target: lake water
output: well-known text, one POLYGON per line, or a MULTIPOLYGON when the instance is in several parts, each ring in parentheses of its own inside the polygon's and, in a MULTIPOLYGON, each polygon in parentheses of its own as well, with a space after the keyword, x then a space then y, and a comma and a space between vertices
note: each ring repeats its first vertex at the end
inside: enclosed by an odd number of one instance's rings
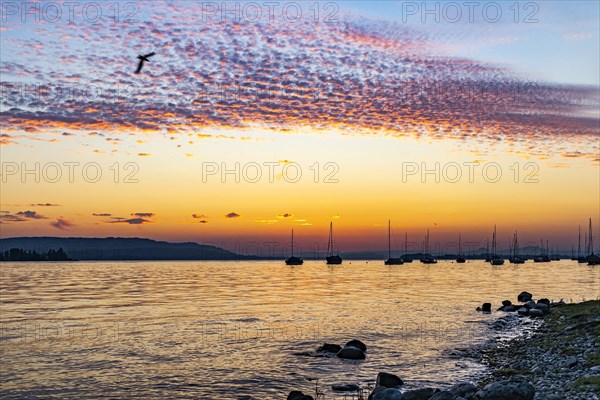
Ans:
POLYGON ((502 313, 480 314, 474 308, 489 300, 496 308, 503 299, 515 300, 521 290, 555 300, 576 301, 600 297, 600 268, 568 261, 495 267, 478 260, 461 265, 445 261, 430 266, 416 262, 399 266, 383 266, 383 262, 347 261, 341 266, 328 267, 321 261, 309 261, 299 267, 287 267, 281 262, 96 262, 67 263, 0 263, 0 314, 1 398, 115 398, 284 399, 293 388, 311 392, 317 378, 328 399, 340 397, 330 391, 330 385, 341 382, 372 383, 379 371, 395 372, 406 381, 406 387, 439 386, 466 379, 483 367, 447 357, 447 351, 487 339, 486 322, 502 313), (292 353, 313 350, 324 342, 343 344, 353 338, 361 339, 369 347, 366 361, 351 362, 333 358, 299 357, 292 353))

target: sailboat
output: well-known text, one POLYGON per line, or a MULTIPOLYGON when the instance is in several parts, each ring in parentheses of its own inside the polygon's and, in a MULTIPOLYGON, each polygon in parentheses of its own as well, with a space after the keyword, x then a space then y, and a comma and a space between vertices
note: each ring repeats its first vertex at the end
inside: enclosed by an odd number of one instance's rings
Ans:
POLYGON ((491 262, 491 258, 492 259, 490 255, 489 242, 489 237, 486 237, 486 251, 485 262, 491 262))
POLYGON ((544 248, 543 241, 544 240, 540 239, 540 253, 538 256, 534 257, 534 262, 538 263, 543 262, 549 262, 551 261, 549 256, 547 255, 548 251, 548 250, 544 248))
POLYGON ((421 262, 425 264, 435 264, 438 262, 429 254, 429 250, 430 236, 429 230, 427 230, 427 234, 425 238, 424 245, 424 253, 423 258, 420 259, 421 262))
POLYGON ((551 260, 556 261, 560 261, 560 259, 558 247, 556 247, 556 249, 553 247, 552 247, 550 252, 551 256, 551 260))
POLYGON ((589 254, 587 257, 588 265, 600 265, 600 256, 594 254, 593 241, 592 225, 591 218, 589 220, 589 236, 588 241, 589 251, 588 249, 589 254))
POLYGON ((404 264, 403 260, 400 258, 392 258, 391 255, 391 223, 389 219, 388 221, 388 258, 385 262, 385 265, 400 265, 404 264))
POLYGON ((458 250, 458 253, 456 261, 458 263, 465 263, 466 261, 465 257, 462 255, 461 244, 461 236, 459 232, 458 250))
POLYGON ((302 265, 303 263, 303 259, 299 257, 295 257, 294 254, 294 231, 292 228, 291 241, 291 257, 290 257, 285 261, 287 266, 288 265, 302 265))
POLYGON ((515 264, 522 264, 526 261, 520 257, 519 258, 518 251, 519 246, 518 241, 518 234, 516 230, 513 238, 512 249, 512 253, 510 259, 509 257, 509 262, 515 264))
POLYGON ((413 260, 409 255, 408 257, 408 253, 407 248, 408 250, 407 243, 408 243, 407 238, 407 233, 405 233, 405 241, 404 250, 404 254, 402 257, 402 261, 405 263, 412 263, 413 261, 413 260))
POLYGON ((334 246, 333 237, 332 224, 330 221, 330 229, 328 245, 326 260, 327 264, 332 265, 337 265, 342 264, 342 258, 338 255, 340 254, 333 254, 334 246))
POLYGON ((494 226, 494 229, 492 243, 492 248, 491 265, 503 265, 504 263, 504 259, 496 254, 497 247, 496 232, 496 226, 494 226))
POLYGON ((577 257, 578 264, 579 263, 586 263, 587 261, 587 257, 582 256, 581 253, 581 227, 579 224, 578 248, 577 257))

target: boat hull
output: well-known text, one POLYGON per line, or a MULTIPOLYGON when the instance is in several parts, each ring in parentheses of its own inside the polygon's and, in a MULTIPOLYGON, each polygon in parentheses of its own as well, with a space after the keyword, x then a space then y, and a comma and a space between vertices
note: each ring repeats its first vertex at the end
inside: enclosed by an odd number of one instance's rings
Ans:
POLYGON ((290 257, 285 261, 286 265, 302 265, 304 260, 298 257, 290 257))
POLYGON ((600 256, 594 255, 596 254, 591 254, 591 255, 587 257, 588 265, 600 265, 600 256))
POLYGON ((335 255, 333 256, 327 256, 326 259, 326 263, 329 265, 337 265, 342 264, 342 259, 339 255, 335 255))
POLYGON ((385 260, 384 264, 387 265, 403 265, 404 263, 404 261, 400 258, 390 258, 386 260, 385 260))

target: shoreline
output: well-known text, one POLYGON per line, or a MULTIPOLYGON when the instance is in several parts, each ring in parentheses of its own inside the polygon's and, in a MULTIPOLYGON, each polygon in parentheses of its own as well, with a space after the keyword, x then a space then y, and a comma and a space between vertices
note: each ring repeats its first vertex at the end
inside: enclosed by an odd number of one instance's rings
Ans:
MULTIPOLYGON (((489 369, 489 373, 478 382, 481 386, 500 380, 528 381, 535 387, 535 399, 553 400, 566 399, 598 400, 600 391, 600 354, 597 350, 600 346, 600 300, 592 300, 579 303, 566 304, 551 308, 551 312, 541 320, 541 324, 532 327, 520 337, 515 338, 505 343, 496 343, 480 352, 480 359, 489 369)), ((520 320, 516 327, 522 327, 524 320, 520 320)))
POLYGON ((314 393, 290 392, 287 400, 320 400, 342 398, 361 400, 600 400, 600 347, 600 299, 577 303, 553 303, 551 307, 546 309, 543 317, 518 316, 518 312, 509 312, 493 321, 487 328, 492 339, 466 348, 452 350, 448 355, 458 362, 468 360, 477 362, 486 367, 486 371, 475 375, 467 381, 441 388, 427 387, 403 391, 403 380, 387 371, 381 371, 377 377, 377 385, 326 397, 316 385, 314 393))

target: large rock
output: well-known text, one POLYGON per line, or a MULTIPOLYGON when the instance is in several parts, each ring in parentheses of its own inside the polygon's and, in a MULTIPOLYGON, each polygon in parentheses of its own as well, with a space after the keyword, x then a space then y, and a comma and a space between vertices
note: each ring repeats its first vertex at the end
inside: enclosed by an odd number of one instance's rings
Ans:
POLYGON ((531 301, 527 301, 524 305, 524 307, 525 307, 529 309, 533 309, 536 305, 536 303, 535 302, 530 300, 531 301))
POLYGON ((303 392, 294 390, 295 391, 291 391, 287 397, 287 400, 314 400, 314 398, 313 397, 309 395, 305 395, 303 392))
POLYGON ((388 373, 384 372, 380 372, 377 377, 376 385, 385 387, 390 388, 397 388, 403 385, 404 383, 401 378, 393 374, 388 373))
POLYGON ((483 303, 482 308, 481 306, 481 311, 486 312, 491 312, 491 303, 483 303))
POLYGON ((542 310, 536 308, 534 309, 529 310, 529 316, 533 318, 538 318, 543 317, 544 313, 542 310))
POLYGON ((367 352, 367 347, 363 342, 359 340, 354 339, 346 343, 345 347, 351 346, 359 349, 364 352, 367 352))
POLYGON ((337 357, 344 359, 355 360, 364 360, 366 357, 365 353, 360 349, 352 346, 346 346, 337 353, 337 357))
POLYGON ((529 315, 529 309, 525 307, 522 307, 518 309, 517 312, 519 316, 525 316, 529 315))
POLYGON ((520 302, 526 302, 531 300, 533 296, 532 295, 531 293, 524 291, 518 295, 517 300, 520 302))
POLYGON ((377 390, 377 386, 370 397, 371 400, 403 400, 403 395, 401 391, 397 389, 393 388, 386 388, 377 390))
POLYGON ((540 303, 545 304, 549 306, 551 305, 550 300, 546 298, 542 298, 537 301, 538 305, 540 303))
POLYGON ((508 306, 512 305, 512 302, 509 300, 505 300, 503 301, 502 302, 503 306, 508 306))
POLYGON ((529 382, 503 381, 490 383, 476 393, 475 398, 485 400, 533 400, 535 393, 535 388, 529 382))
POLYGON ((451 394, 458 397, 458 396, 465 397, 473 393, 477 392, 478 388, 478 387, 472 384, 468 383, 460 383, 453 386, 449 389, 448 390, 451 394))
POLYGON ((334 344, 325 343, 316 350, 319 352, 323 352, 338 353, 342 348, 340 345, 334 344))
POLYGON ((548 305, 544 303, 540 303, 538 302, 535 307, 535 309, 541 310, 544 314, 548 314, 550 309, 549 305, 548 305))
POLYGON ((429 400, 436 392, 437 391, 431 388, 424 388, 422 389, 411 390, 404 393, 401 399, 402 400, 429 400))
POLYGON ((455 400, 456 396, 454 396, 451 392, 447 391, 440 391, 436 393, 429 399, 432 400, 455 400))

